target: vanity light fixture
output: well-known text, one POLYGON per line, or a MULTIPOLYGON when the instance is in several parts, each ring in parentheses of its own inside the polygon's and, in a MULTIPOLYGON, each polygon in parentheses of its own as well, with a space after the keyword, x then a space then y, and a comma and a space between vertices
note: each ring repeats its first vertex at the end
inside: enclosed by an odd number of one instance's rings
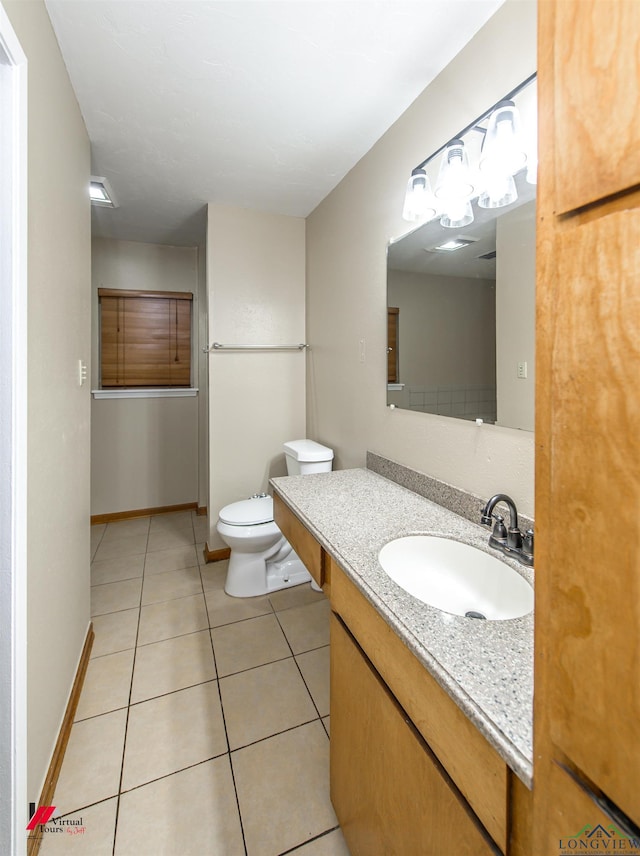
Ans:
POLYGON ((437 212, 432 193, 430 182, 425 170, 419 166, 412 171, 407 187, 402 217, 408 221, 426 221, 435 217, 437 212))
MULTIPOLYGON (((526 181, 536 184, 535 129, 532 135, 528 152, 519 111, 513 99, 536 78, 535 72, 488 111, 469 125, 457 136, 415 168, 408 185, 403 218, 409 220, 428 220, 440 214, 440 225, 449 228, 461 228, 473 222, 474 216, 471 201, 477 198, 477 205, 482 208, 500 208, 515 202, 518 198, 514 176, 527 166, 526 181), (420 207, 410 202, 410 194, 416 191, 430 197, 429 177, 425 168, 441 155, 440 169, 433 196, 421 215, 415 214, 420 207), (471 131, 483 134, 484 138, 478 161, 474 155, 476 144, 471 144, 472 164, 463 138, 471 131)), ((521 102, 526 114, 527 102, 521 102)))
POLYGON ((101 207, 107 207, 114 208, 119 207, 109 183, 105 177, 91 176, 90 178, 89 193, 91 204, 101 207))

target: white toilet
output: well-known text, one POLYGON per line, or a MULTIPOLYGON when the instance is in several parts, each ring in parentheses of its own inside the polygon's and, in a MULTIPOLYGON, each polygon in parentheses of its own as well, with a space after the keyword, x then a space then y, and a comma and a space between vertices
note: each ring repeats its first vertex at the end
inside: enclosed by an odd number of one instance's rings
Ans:
MULTIPOLYGON (((311 581, 311 576, 291 546, 282 534, 273 519, 273 499, 263 493, 246 500, 231 503, 220 510, 217 530, 223 540, 232 550, 225 585, 226 594, 236 597, 252 597, 311 581)), ((330 471, 332 467, 333 450, 311 440, 304 439, 287 442, 284 446, 288 475, 294 475, 330 471)))

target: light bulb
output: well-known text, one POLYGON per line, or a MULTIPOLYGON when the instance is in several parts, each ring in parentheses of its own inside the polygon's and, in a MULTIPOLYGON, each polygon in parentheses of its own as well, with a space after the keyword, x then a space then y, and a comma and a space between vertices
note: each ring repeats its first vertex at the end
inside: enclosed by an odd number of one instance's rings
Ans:
POLYGON ((429 180, 424 169, 418 168, 413 170, 407 186, 402 217, 408 221, 428 220, 434 217, 437 213, 432 194, 429 180))
POLYGON ((479 165, 482 172, 499 173, 513 175, 525 166, 527 157, 522 137, 521 125, 519 113, 513 101, 503 101, 497 105, 490 117, 484 141, 479 165))
POLYGON ((452 200, 468 200, 474 193, 474 184, 469 166, 468 157, 463 140, 456 139, 451 141, 447 146, 442 158, 438 180, 435 191, 436 198, 443 200, 446 206, 452 200))

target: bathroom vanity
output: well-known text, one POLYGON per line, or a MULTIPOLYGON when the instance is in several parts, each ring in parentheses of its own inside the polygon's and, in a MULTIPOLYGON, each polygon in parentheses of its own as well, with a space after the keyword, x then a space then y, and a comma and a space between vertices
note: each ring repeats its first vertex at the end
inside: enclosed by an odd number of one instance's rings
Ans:
MULTIPOLYGON (((442 535, 488 551, 486 530, 371 471, 358 469, 301 477, 273 479, 275 521, 331 601, 331 798, 353 856, 471 854, 525 854, 529 849, 532 754, 531 742, 533 630, 533 614, 507 621, 481 621, 446 613, 423 604, 397 586, 381 569, 377 556, 382 546, 394 538, 419 533, 442 535)), ((531 570, 518 569, 531 582, 531 570)))

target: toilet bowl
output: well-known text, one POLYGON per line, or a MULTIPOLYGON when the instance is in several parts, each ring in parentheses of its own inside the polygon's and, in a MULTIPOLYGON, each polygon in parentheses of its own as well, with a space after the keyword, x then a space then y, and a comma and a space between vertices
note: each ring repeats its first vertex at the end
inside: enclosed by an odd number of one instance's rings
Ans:
MULTIPOLYGON (((312 581, 309 573, 274 521, 272 497, 262 494, 224 506, 219 513, 217 530, 224 542, 231 548, 231 552, 225 586, 225 593, 235 597, 252 597, 312 581)), ((331 470, 333 453, 331 449, 309 440, 288 441, 284 446, 288 473, 305 475, 311 472, 325 472, 331 470)))

